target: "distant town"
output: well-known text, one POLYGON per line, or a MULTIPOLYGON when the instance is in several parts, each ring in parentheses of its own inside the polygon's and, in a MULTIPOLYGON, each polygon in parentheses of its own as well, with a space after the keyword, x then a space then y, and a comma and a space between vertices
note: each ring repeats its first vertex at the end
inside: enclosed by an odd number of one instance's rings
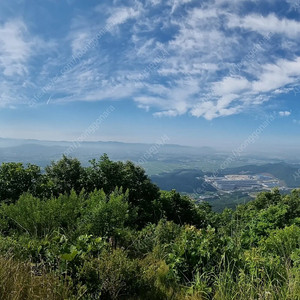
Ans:
POLYGON ((225 175, 221 177, 214 177, 204 176, 205 182, 209 183, 219 191, 231 192, 234 191, 243 191, 248 190, 246 191, 257 190, 264 190, 262 189, 270 190, 276 187, 281 189, 285 189, 285 186, 280 180, 269 174, 247 175, 237 175, 225 175))

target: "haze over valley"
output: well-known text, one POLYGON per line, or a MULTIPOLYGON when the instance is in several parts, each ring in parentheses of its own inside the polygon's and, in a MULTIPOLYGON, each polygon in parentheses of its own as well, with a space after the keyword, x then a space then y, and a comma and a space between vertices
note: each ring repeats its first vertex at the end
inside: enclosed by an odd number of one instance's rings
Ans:
POLYGON ((193 147, 168 144, 169 138, 165 136, 153 144, 114 142, 81 142, 26 140, 0 138, 0 161, 5 162, 13 161, 25 163, 33 163, 44 167, 61 158, 63 154, 79 158, 83 165, 88 165, 89 160, 100 156, 104 153, 108 154, 111 159, 125 161, 130 160, 142 167, 155 183, 163 190, 176 190, 191 197, 197 201, 208 201, 214 209, 221 210, 227 207, 234 208, 237 204, 249 202, 258 192, 278 187, 284 194, 300 185, 300 162, 296 159, 291 159, 292 155, 264 154, 249 154, 241 153, 237 155, 228 151, 218 151, 211 147, 193 147))

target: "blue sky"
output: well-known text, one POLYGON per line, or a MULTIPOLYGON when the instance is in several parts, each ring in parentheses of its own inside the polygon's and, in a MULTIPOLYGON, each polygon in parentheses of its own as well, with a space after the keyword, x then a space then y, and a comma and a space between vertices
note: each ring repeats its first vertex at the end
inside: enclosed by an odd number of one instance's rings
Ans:
POLYGON ((170 138, 170 143, 199 146, 236 147, 257 129, 271 115, 276 117, 260 134, 254 146, 266 149, 278 145, 282 148, 299 147, 300 115, 299 104, 300 88, 300 0, 266 0, 262 1, 228 0, 210 0, 204 1, 182 0, 63 1, 55 0, 0 0, 0 137, 60 140, 76 140, 111 104, 114 109, 95 132, 88 136, 87 140, 111 140, 153 143, 165 134, 170 138))

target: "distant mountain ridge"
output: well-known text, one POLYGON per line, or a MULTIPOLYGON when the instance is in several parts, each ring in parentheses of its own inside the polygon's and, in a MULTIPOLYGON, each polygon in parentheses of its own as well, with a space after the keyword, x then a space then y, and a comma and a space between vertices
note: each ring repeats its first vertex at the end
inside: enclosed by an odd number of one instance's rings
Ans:
POLYGON ((172 144, 155 143, 151 144, 139 143, 129 143, 113 141, 85 141, 81 142, 61 141, 47 141, 28 139, 12 139, 0 138, 0 162, 15 161, 36 163, 43 166, 47 164, 52 160, 57 160, 61 158, 64 153, 68 153, 71 157, 77 157, 85 163, 90 159, 101 156, 103 153, 107 153, 113 160, 132 160, 136 162, 143 160, 151 161, 154 160, 169 160, 188 159, 199 155, 216 153, 214 149, 209 147, 194 147, 172 144))
MULTIPOLYGON (((27 144, 33 145, 54 146, 69 146, 73 144, 77 140, 71 141, 52 141, 48 140, 26 139, 21 139, 1 138, 0 136, 0 148, 5 147, 19 146, 27 144)), ((156 142, 152 143, 135 143, 131 142, 109 141, 83 141, 78 143, 82 144, 80 145, 87 146, 112 145, 117 146, 142 147, 150 147, 156 144, 156 142)), ((198 147, 188 146, 176 144, 163 143, 162 147, 187 149, 191 150, 204 152, 209 153, 217 151, 211 147, 206 146, 198 147)))

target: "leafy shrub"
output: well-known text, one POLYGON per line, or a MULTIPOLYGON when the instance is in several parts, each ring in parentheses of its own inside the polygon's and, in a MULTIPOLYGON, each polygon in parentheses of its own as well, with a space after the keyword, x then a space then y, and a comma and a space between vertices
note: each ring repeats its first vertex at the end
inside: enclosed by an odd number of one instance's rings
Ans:
POLYGON ((117 238, 118 231, 122 229, 128 217, 128 205, 127 201, 128 193, 123 195, 121 190, 117 189, 107 197, 103 190, 99 191, 95 191, 88 196, 87 205, 80 221, 80 226, 82 231, 97 236, 101 236, 117 238))
POLYGON ((172 245, 172 248, 166 259, 167 262, 175 276, 177 277, 179 282, 183 282, 187 280, 192 280, 194 275, 199 271, 201 275, 204 272, 213 272, 221 258, 223 250, 222 240, 217 236, 214 229, 212 228, 198 230, 193 226, 186 225, 184 229, 172 245))
POLYGON ((269 236, 266 240, 260 240, 260 244, 263 249, 269 253, 277 255, 285 260, 289 260, 293 252, 300 248, 300 227, 294 225, 280 229, 278 229, 271 232, 269 236))
POLYGON ((68 229, 74 228, 77 219, 80 215, 84 201, 83 194, 77 195, 73 190, 70 195, 62 195, 58 198, 52 198, 45 201, 28 194, 23 194, 15 204, 6 205, 8 204, 2 204, 0 210, 0 215, 2 220, 0 224, 2 224, 2 231, 8 230, 8 228, 32 235, 40 237, 50 234, 53 230, 61 228, 68 229))

